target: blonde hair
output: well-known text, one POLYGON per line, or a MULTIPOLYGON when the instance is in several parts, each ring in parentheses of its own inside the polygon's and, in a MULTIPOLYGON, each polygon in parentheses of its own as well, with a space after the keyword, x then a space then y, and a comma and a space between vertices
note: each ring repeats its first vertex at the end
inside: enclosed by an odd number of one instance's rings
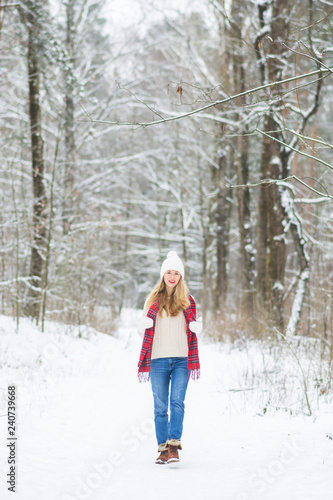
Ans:
POLYGON ((163 309, 165 310, 168 316, 177 316, 181 311, 185 310, 190 306, 190 302, 188 297, 189 293, 188 288, 185 282, 182 277, 181 277, 172 294, 168 296, 165 282, 164 281, 164 275, 153 289, 147 298, 145 304, 145 309, 149 309, 158 298, 159 300, 159 315, 162 316, 163 309))

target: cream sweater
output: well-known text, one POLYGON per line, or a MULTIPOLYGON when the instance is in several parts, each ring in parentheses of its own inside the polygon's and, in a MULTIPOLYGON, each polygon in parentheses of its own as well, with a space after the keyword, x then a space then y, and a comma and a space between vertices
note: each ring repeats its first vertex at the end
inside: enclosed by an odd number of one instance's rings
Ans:
POLYGON ((169 357, 188 357, 188 349, 185 318, 183 312, 180 312, 178 316, 173 317, 167 316, 165 311, 163 309, 163 316, 161 317, 157 315, 156 320, 151 359, 169 357))
MULTIPOLYGON (((163 310, 162 318, 158 313, 156 320, 151 359, 170 357, 188 357, 188 347, 186 329, 186 321, 183 312, 180 312, 178 316, 173 317, 167 316, 165 310, 163 310)), ((143 316, 147 315, 148 310, 144 310, 143 316)), ((140 337, 144 335, 140 333, 140 337)))

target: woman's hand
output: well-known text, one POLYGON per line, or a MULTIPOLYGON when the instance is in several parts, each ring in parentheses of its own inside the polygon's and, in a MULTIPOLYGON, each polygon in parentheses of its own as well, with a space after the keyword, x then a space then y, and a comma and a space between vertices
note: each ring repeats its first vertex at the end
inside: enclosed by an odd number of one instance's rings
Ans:
POLYGON ((139 333, 144 334, 145 330, 152 327, 153 325, 153 320, 147 316, 143 316, 140 320, 138 328, 139 333))
POLYGON ((200 334, 202 331, 202 317, 201 317, 196 321, 192 321, 189 323, 189 327, 192 332, 196 334, 200 334))

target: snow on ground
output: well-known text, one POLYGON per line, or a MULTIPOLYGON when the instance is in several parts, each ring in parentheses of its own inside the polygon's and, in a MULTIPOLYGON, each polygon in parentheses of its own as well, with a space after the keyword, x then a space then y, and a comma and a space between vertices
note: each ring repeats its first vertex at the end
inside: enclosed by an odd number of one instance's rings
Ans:
MULTIPOLYGON (((302 379, 289 357, 281 358, 282 352, 269 357, 257 344, 214 344, 200 338, 202 377, 198 382, 190 381, 187 395, 181 463, 171 466, 160 466, 153 464, 157 454, 152 415, 153 406, 150 384, 138 384, 136 369, 141 341, 135 330, 137 313, 125 309, 116 338, 98 333, 88 328, 79 329, 49 322, 43 334, 29 321, 22 318, 19 333, 15 332, 15 323, 11 318, 0 316, 0 499, 13 499, 13 493, 7 491, 8 456, 7 439, 7 386, 15 383, 17 395, 17 485, 15 498, 21 500, 98 500, 125 499, 148 500, 177 498, 223 500, 316 500, 331 500, 333 488, 333 435, 332 400, 324 390, 320 400, 315 384, 308 387, 312 416, 305 416, 302 379), (282 411, 283 406, 304 411, 282 411)), ((313 358, 307 367, 308 382, 313 377, 314 367, 324 380, 324 368, 313 358)))

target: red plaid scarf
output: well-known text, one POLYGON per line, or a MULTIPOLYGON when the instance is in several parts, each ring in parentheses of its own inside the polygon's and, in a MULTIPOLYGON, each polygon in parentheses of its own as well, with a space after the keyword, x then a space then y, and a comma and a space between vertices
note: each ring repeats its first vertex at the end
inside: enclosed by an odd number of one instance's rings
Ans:
MULTIPOLYGON (((190 330, 189 325, 190 321, 196 321, 196 304, 191 294, 189 297, 190 301, 190 305, 187 309, 183 311, 186 323, 186 330, 188 346, 188 364, 189 376, 191 376, 193 380, 197 380, 200 376, 200 365, 198 351, 198 344, 196 334, 190 330)), ((153 321, 153 326, 150 328, 145 330, 138 366, 138 373, 139 381, 149 381, 150 377, 150 370, 152 347, 154 335, 157 313, 158 315, 158 310, 159 300, 157 300, 150 308, 147 314, 153 321)))

